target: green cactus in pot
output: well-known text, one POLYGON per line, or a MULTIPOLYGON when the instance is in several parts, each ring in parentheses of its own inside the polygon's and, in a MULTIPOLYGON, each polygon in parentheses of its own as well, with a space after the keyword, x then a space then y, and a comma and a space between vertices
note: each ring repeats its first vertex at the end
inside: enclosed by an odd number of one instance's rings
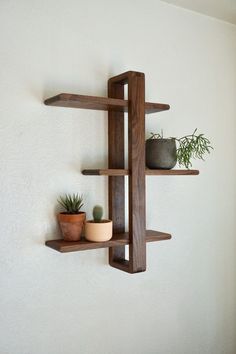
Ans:
POLYGON ((93 218, 95 223, 100 223, 102 219, 103 213, 103 207, 99 205, 95 205, 97 206, 94 206, 93 211, 93 218))

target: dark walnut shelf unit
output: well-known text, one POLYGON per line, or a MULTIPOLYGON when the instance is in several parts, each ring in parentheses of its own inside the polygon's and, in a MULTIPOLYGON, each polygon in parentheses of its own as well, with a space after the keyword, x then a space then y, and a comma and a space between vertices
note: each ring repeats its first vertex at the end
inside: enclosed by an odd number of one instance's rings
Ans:
POLYGON ((45 242, 47 246, 61 253, 103 248, 109 248, 109 262, 110 266, 129 273, 138 273, 146 270, 146 243, 170 239, 172 235, 165 233, 146 229, 145 181, 147 176, 199 175, 199 170, 153 170, 145 168, 145 114, 166 111, 171 107, 167 104, 145 102, 145 75, 139 72, 129 71, 108 80, 108 97, 99 97, 62 93, 50 98, 46 99, 44 103, 49 106, 54 106, 108 111, 108 169, 83 169, 82 174, 89 175, 108 176, 108 189, 109 217, 113 222, 113 238, 109 241, 100 243, 83 240, 76 242, 66 242, 62 240, 53 240, 45 242), (124 115, 128 111, 128 166, 125 170, 125 151, 124 146, 125 138, 124 115), (129 233, 125 232, 125 176, 128 176, 128 208, 129 216, 128 227, 129 233), (128 100, 124 100, 124 87, 127 83, 128 87, 128 100), (129 245, 129 261, 125 257, 125 245, 129 245))
MULTIPOLYGON (((127 231, 126 233, 113 235, 112 239, 108 241, 104 242, 90 242, 83 238, 81 241, 71 242, 67 242, 61 239, 55 240, 46 241, 46 245, 51 248, 62 253, 72 252, 79 251, 111 247, 128 245, 130 243, 129 238, 129 234, 127 231)), ((163 240, 167 240, 171 238, 171 234, 156 231, 152 230, 146 230, 146 242, 155 242, 163 240)))

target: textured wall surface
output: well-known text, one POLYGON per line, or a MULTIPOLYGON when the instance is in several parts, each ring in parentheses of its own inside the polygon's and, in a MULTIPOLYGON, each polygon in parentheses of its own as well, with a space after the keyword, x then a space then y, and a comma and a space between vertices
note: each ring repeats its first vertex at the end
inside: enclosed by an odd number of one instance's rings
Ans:
POLYGON ((236 99, 236 27, 204 16, 173 7, 158 1, 107 0, 91 1, 73 0, 63 1, 1 0, 0 5, 0 65, 1 69, 0 92, 0 171, 1 208, 0 238, 0 354, 235 354, 236 310, 235 212, 236 206, 235 167, 236 99), (173 233, 173 240, 147 245, 148 271, 141 274, 129 275, 107 266, 107 250, 99 250, 63 255, 43 246, 46 239, 58 238, 59 232, 55 216, 57 209, 56 200, 59 194, 70 192, 84 193, 85 199, 85 210, 91 217, 91 208, 98 203, 105 205, 107 214, 107 178, 81 176, 81 168, 107 167, 107 115, 101 112, 43 106, 43 99, 60 92, 65 92, 106 96, 106 82, 109 77, 127 70, 143 71, 146 75, 146 100, 171 104, 171 111, 146 117, 146 133, 163 129, 166 136, 180 136, 192 132, 196 126, 212 140, 214 151, 206 162, 194 161, 194 168, 200 168, 201 174, 197 177, 147 177, 147 227, 173 233))

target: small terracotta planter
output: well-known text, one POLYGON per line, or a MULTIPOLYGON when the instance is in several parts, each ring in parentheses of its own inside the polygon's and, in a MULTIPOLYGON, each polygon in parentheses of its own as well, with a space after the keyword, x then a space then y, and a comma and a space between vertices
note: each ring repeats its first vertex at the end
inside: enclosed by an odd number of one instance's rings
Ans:
POLYGON ((85 224, 85 236, 87 240, 95 242, 102 242, 110 240, 112 237, 112 221, 110 220, 101 220, 101 222, 94 222, 94 220, 87 220, 85 224))
POLYGON ((58 219, 63 236, 64 240, 67 241, 77 241, 81 239, 81 235, 83 230, 86 218, 86 213, 84 212, 80 212, 77 214, 59 213, 58 215, 58 219))

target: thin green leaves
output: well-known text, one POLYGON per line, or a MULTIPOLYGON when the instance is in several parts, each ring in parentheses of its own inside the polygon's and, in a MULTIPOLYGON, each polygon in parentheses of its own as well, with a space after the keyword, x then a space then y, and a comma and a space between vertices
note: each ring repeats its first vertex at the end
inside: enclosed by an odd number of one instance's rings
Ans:
POLYGON ((177 150, 177 158, 179 165, 184 165, 187 169, 191 167, 192 166, 191 159, 196 159, 196 158, 204 160, 203 157, 206 153, 210 153, 210 149, 213 149, 209 140, 202 134, 196 135, 196 133, 197 129, 195 129, 192 135, 185 136, 179 139, 175 138, 178 142, 179 146, 177 150))
POLYGON ((83 196, 81 195, 75 194, 69 195, 71 194, 66 194, 66 195, 62 197, 62 196, 59 197, 58 202, 66 211, 67 213, 72 214, 77 214, 83 205, 83 196))
POLYGON ((161 134, 157 133, 151 133, 153 132, 150 133, 151 135, 150 139, 149 137, 150 140, 155 139, 163 139, 163 130, 161 130, 161 134))

